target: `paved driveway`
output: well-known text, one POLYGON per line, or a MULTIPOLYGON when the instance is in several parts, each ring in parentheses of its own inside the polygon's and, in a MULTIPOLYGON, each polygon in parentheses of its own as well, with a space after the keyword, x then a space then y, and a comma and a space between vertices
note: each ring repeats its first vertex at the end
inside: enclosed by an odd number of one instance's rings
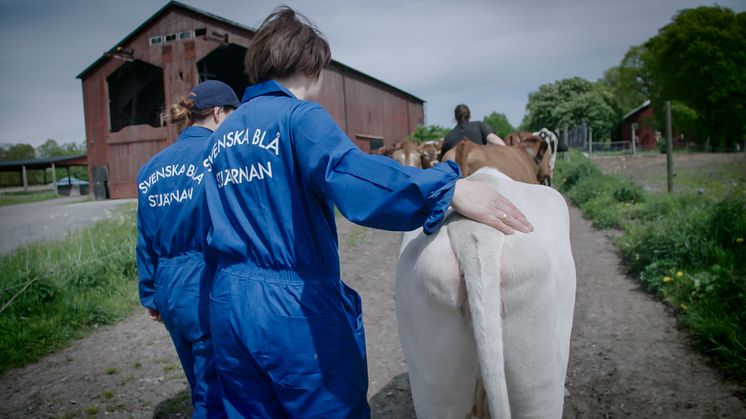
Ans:
POLYGON ((0 254, 9 252, 20 246, 31 243, 62 238, 68 233, 86 226, 96 221, 110 217, 114 212, 114 207, 136 200, 130 199, 92 201, 81 202, 81 197, 70 198, 64 197, 55 199, 26 204, 13 205, 0 207, 0 254))

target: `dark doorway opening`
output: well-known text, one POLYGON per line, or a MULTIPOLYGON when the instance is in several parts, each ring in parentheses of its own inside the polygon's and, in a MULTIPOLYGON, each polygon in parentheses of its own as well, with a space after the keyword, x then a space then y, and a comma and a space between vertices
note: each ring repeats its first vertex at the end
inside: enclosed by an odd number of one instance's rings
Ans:
POLYGON ((244 57, 246 53, 246 48, 233 44, 228 44, 219 47, 215 50, 196 63, 199 78, 199 82, 210 80, 217 80, 222 81, 229 85, 234 91, 240 101, 247 86, 246 78, 244 72, 244 57))
POLYGON ((117 132, 126 126, 133 125, 147 124, 156 127, 162 126, 163 122, 162 113, 165 107, 163 76, 162 68, 140 61, 134 61, 125 63, 107 77, 107 81, 109 93, 110 121, 110 132, 117 132))

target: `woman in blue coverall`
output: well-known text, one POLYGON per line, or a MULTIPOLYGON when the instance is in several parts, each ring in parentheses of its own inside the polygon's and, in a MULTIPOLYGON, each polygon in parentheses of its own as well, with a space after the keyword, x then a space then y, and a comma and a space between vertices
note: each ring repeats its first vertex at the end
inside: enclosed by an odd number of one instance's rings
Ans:
POLYGON ((346 136, 322 107, 308 99, 317 98, 322 82, 322 71, 330 62, 330 48, 317 29, 290 9, 283 6, 268 17, 254 36, 244 62, 250 84, 239 107, 213 135, 205 155, 205 189, 212 229, 207 239, 209 249, 217 255, 217 270, 211 295, 210 314, 217 371, 228 417, 265 418, 365 418, 371 416, 366 398, 368 379, 360 296, 341 281, 334 207, 354 223, 389 230, 411 230, 422 226, 427 234, 438 230, 449 205, 465 215, 511 234, 514 229, 529 233, 531 225, 513 205, 486 185, 461 179, 458 167, 450 162, 426 170, 404 167, 389 158, 362 153, 346 136))
POLYGON ((190 385, 195 418, 225 417, 214 367, 213 351, 209 329, 208 309, 213 270, 206 267, 204 238, 209 225, 204 202, 204 176, 203 154, 212 133, 239 104, 237 97, 231 88, 223 82, 212 80, 197 85, 189 95, 171 108, 171 120, 182 130, 175 143, 157 154, 141 168, 138 178, 138 240, 136 249, 138 266, 140 299, 152 319, 162 321, 169 332, 190 385))

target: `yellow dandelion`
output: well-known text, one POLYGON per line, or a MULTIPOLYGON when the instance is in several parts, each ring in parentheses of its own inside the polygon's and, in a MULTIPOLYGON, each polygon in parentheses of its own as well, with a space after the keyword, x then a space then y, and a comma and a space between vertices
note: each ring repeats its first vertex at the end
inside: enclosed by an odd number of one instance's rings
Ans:
POLYGON ((670 282, 671 281, 671 277, 667 276, 664 276, 663 278, 663 282, 666 283, 670 282))
POLYGON ((680 308, 683 310, 687 310, 688 306, 687 304, 680 304, 680 308))
POLYGON ((740 237, 736 238, 736 243, 740 243, 739 244, 744 242, 744 238, 743 237, 740 237))
POLYGON ((682 271, 678 271, 676 274, 676 277, 679 278, 683 277, 684 273, 682 271))

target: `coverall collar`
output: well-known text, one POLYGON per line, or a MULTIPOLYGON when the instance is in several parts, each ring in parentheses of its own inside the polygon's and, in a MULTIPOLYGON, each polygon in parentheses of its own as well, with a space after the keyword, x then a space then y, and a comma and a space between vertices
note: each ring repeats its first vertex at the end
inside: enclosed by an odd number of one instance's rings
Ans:
POLYGON ((208 137, 214 132, 209 129, 201 126, 191 126, 186 128, 185 128, 179 136, 177 140, 182 140, 195 137, 201 138, 208 137))
POLYGON ((266 95, 285 95, 295 99, 298 99, 292 93, 278 82, 274 80, 270 80, 251 86, 246 89, 241 102, 244 103, 255 97, 266 95))

